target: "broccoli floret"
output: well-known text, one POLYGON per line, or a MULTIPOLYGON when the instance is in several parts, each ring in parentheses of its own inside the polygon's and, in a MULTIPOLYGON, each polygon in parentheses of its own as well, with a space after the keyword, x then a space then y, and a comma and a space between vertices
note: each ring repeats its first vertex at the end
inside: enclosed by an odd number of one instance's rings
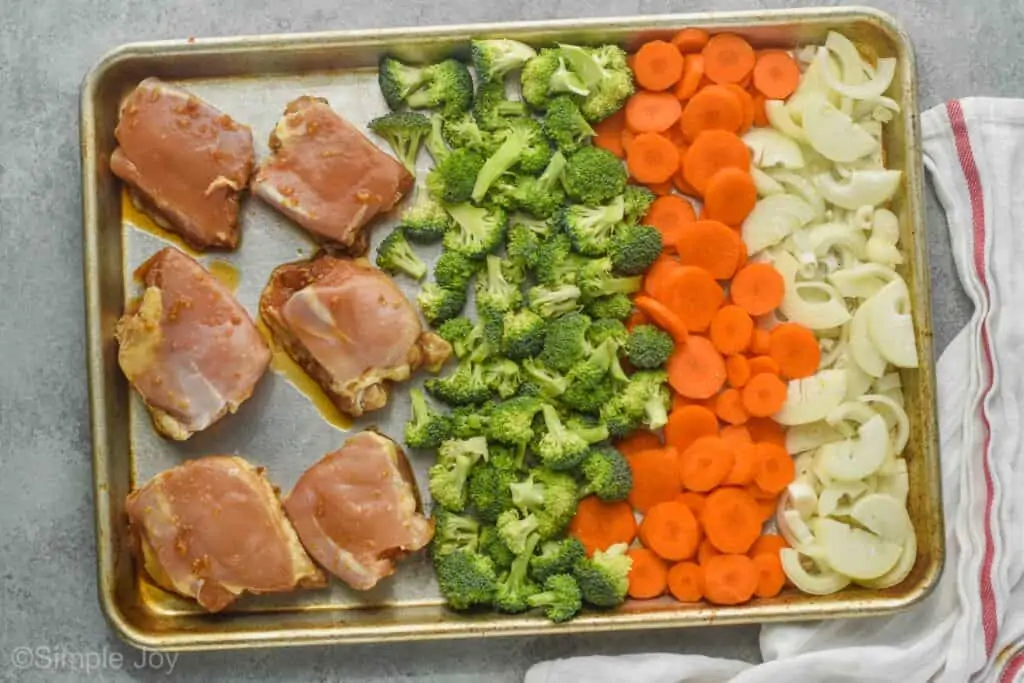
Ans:
POLYGON ((616 449, 608 445, 602 445, 592 448, 590 454, 583 462, 580 469, 586 481, 580 492, 581 496, 595 494, 601 499, 607 501, 620 501, 626 499, 632 488, 633 484, 630 466, 622 454, 616 449))
POLYGON ((621 197, 617 197, 607 205, 599 206, 572 205, 565 207, 559 218, 561 228, 570 239, 572 248, 581 254, 594 257, 605 255, 610 247, 613 234, 623 215, 623 202, 621 197))
POLYGON ((626 186, 624 193, 624 217, 626 222, 634 225, 639 224, 641 220, 645 217, 656 197, 652 191, 643 186, 630 184, 626 186))
POLYGON ((589 452, 589 443, 584 437, 564 425, 556 409, 552 406, 545 404, 542 409, 546 431, 536 444, 535 452, 546 467, 556 470, 566 470, 574 468, 582 462, 589 452))
POLYGON ((468 201, 472 194, 475 183, 485 160, 481 154, 469 148, 458 148, 443 156, 427 176, 427 189, 436 200, 446 204, 456 204, 468 201))
POLYGON ((445 233, 451 226, 451 219, 442 206, 432 198, 428 192, 418 190, 415 202, 404 211, 400 220, 399 227, 404 233, 407 239, 418 244, 432 244, 440 241, 445 233))
POLYGON ((492 134, 483 130, 470 113, 463 113, 455 116, 444 117, 441 128, 441 137, 451 148, 468 148, 484 156, 491 154, 497 146, 492 134))
POLYGON ((485 435, 489 419, 486 408, 478 405, 457 406, 450 414, 452 425, 452 437, 456 439, 468 439, 485 435))
POLYGON ((576 563, 586 556, 585 548, 577 538, 570 536, 560 540, 549 540, 540 545, 540 552, 531 559, 530 568, 531 574, 536 581, 543 582, 553 575, 571 573, 576 563))
POLYGON ((486 277, 478 278, 476 284, 476 300, 478 309, 484 309, 504 313, 518 307, 522 301, 522 293, 517 286, 508 282, 502 270, 502 258, 489 253, 486 257, 486 277))
POLYGON ((499 515, 496 525, 499 535, 511 551, 518 555, 523 553, 531 536, 536 536, 538 521, 535 515, 529 514, 523 517, 516 508, 510 508, 499 515))
POLYGON ((568 621, 578 614, 582 606, 582 593, 575 578, 571 574, 562 573, 550 576, 544 583, 542 591, 531 595, 526 599, 530 607, 544 607, 546 617, 551 621, 557 623, 568 621))
POLYGON ((503 82, 506 75, 515 70, 521 69, 526 62, 537 55, 536 50, 530 46, 514 40, 506 39, 481 39, 471 41, 471 58, 478 77, 485 82, 492 81, 503 82))
POLYGON ((524 360, 521 366, 524 374, 524 384, 531 383, 538 391, 539 396, 550 399, 556 398, 565 392, 569 384, 565 377, 547 367, 539 361, 533 358, 524 360))
POLYGON ((575 479, 566 473, 552 471, 544 468, 535 468, 525 481, 510 484, 512 503, 525 513, 533 514, 538 520, 537 531, 542 539, 550 539, 560 534, 571 520, 577 510, 578 491, 575 479))
POLYGON ((620 543, 603 550, 597 549, 592 558, 584 558, 575 565, 574 573, 585 601, 597 607, 613 607, 624 602, 628 586, 628 576, 632 566, 632 560, 627 553, 627 544, 620 543))
POLYGON ((423 285, 417 296, 417 302, 424 316, 429 323, 436 325, 459 315, 465 306, 467 297, 465 290, 444 287, 435 282, 429 282, 423 285))
POLYGON ((611 432, 618 436, 624 435, 642 424, 653 430, 663 427, 667 421, 667 408, 670 402, 670 393, 665 385, 666 375, 663 371, 646 370, 634 373, 623 390, 600 407, 600 415, 611 432))
POLYGON ((616 351, 625 345, 628 339, 629 333, 627 329, 620 319, 605 318, 603 319, 595 320, 588 330, 587 338, 591 345, 595 347, 599 346, 608 340, 612 341, 616 347, 616 351))
POLYGON ((466 354, 464 345, 461 353, 459 350, 460 346, 465 344, 474 330, 474 322, 462 316, 448 320, 440 325, 436 330, 438 335, 453 346, 453 349, 458 357, 464 357, 466 354))
POLYGON ((490 415, 487 426, 487 439, 503 444, 514 445, 526 444, 534 437, 533 422, 543 403, 539 398, 519 396, 507 400, 495 406, 490 415))
MULTIPOLYGON (((500 352, 504 331, 504 314, 498 311, 485 307, 478 307, 479 320, 482 327, 482 338, 486 346, 486 355, 490 356, 500 352)), ((479 358, 483 358, 481 349, 475 356, 479 358)))
POLYGON ((572 246, 570 239, 566 234, 560 232, 540 243, 540 251, 536 258, 533 270, 538 284, 552 286, 575 283, 576 276, 583 263, 581 260, 574 258, 571 252, 572 246))
POLYGON ((542 352, 539 357, 547 366, 561 372, 568 372, 574 364, 590 354, 591 349, 587 339, 587 331, 592 323, 589 317, 579 312, 572 312, 553 320, 548 324, 542 352))
POLYGON ((539 541, 539 536, 531 533, 526 542, 523 551, 517 554, 509 570, 500 576, 494 600, 494 606, 500 611, 508 613, 519 613, 527 610, 530 606, 527 601, 529 597, 538 592, 538 587, 531 581, 528 570, 530 559, 539 541))
POLYGON ((368 128, 387 142, 397 157, 414 176, 416 172, 416 159, 420 148, 424 140, 429 134, 431 130, 431 121, 425 116, 415 112, 392 112, 381 117, 375 118, 368 123, 368 128))
POLYGON ((516 477, 515 473, 497 468, 488 462, 483 462, 476 465, 471 472, 468 484, 468 492, 469 500, 480 519, 487 523, 494 523, 502 512, 512 507, 512 499, 510 485, 516 482, 516 477))
MULTIPOLYGON (((590 206, 600 205, 622 195, 625 189, 627 176, 625 168, 620 159, 606 150, 598 147, 586 146, 573 153, 568 159, 564 180, 565 189, 570 198, 590 206)), ((623 219, 621 214, 618 220, 623 219)))
POLYGON ((505 237, 507 222, 507 216, 503 210, 480 208, 467 203, 448 206, 448 211, 455 223, 455 227, 445 234, 443 243, 445 248, 459 252, 471 259, 482 260, 489 254, 500 247, 505 237))
POLYGON ((440 591, 450 607, 457 610, 464 610, 476 605, 491 605, 497 586, 497 579, 493 561, 487 556, 469 550, 461 549, 442 556, 435 561, 435 569, 440 591))
POLYGON ((416 66, 406 65, 391 57, 384 57, 380 62, 378 74, 378 81, 380 90, 390 108, 394 110, 401 108, 407 97, 414 91, 423 85, 429 78, 426 66, 416 66))
POLYGON ((655 326, 646 324, 634 327, 627 340, 624 349, 631 364, 638 369, 655 369, 664 366, 674 349, 674 343, 670 335, 655 326))
POLYGON ((514 167, 518 167, 523 173, 539 173, 548 165, 552 154, 539 123, 532 118, 517 118, 509 120, 505 126, 495 134, 502 142, 495 152, 486 160, 477 177, 472 192, 472 200, 479 202, 484 198, 493 184, 505 173, 514 167))
POLYGON ((440 506, 435 506, 431 513, 435 523, 435 530, 431 545, 431 555, 435 560, 447 554, 461 549, 473 552, 478 551, 480 526, 476 519, 451 512, 440 506))
POLYGON ((509 230, 506 245, 506 253, 509 260, 522 264, 524 268, 533 268, 539 255, 541 241, 535 233, 527 227, 521 224, 513 224, 509 230))
POLYGON ((545 133, 554 145, 560 150, 568 154, 589 143, 590 138, 596 133, 583 116, 575 100, 567 95, 553 98, 549 103, 543 119, 543 128, 545 133))
MULTIPOLYGON (((497 468, 513 473, 518 477, 523 470, 525 461, 525 444, 508 445, 499 443, 493 443, 489 441, 489 456, 488 461, 497 468)), ((496 413, 502 404, 496 404, 489 412, 496 413)), ((488 434, 488 439, 492 438, 488 434)))
POLYGON ((552 157, 547 167, 539 177, 523 176, 517 178, 515 184, 508 192, 511 200, 515 206, 529 214, 542 218, 548 218, 555 215, 564 203, 565 197, 560 180, 567 162, 561 152, 556 152, 552 157))
POLYGON ((501 345, 502 351, 507 357, 518 360, 535 356, 542 350, 546 326, 545 320, 529 309, 522 309, 507 312, 504 317, 504 332, 501 345))
POLYGON ((405 424, 404 437, 406 444, 413 448, 437 448, 443 442, 451 437, 452 425, 448 416, 433 409, 429 406, 423 393, 420 389, 414 388, 410 390, 411 408, 411 419, 405 424))
POLYGON ((473 102, 473 81, 466 65, 454 59, 449 59, 427 67, 425 71, 427 82, 406 97, 406 104, 410 107, 416 109, 430 108, 441 109, 444 115, 452 116, 468 110, 473 102))
POLYGON ((526 62, 521 73, 522 94, 525 101, 537 109, 546 109, 551 95, 561 93, 571 93, 581 96, 586 96, 591 92, 583 83, 579 76, 569 68, 560 50, 556 48, 543 48, 539 54, 526 62))
POLYGON ((622 277, 615 277, 612 272, 612 262, 609 257, 593 259, 584 266, 580 274, 580 288, 585 298, 594 298, 618 293, 625 294, 632 294, 640 289, 643 280, 640 276, 622 277))
POLYGON ((453 373, 445 377, 428 379, 424 384, 426 391, 439 400, 449 405, 456 406, 483 402, 490 397, 490 390, 484 379, 482 365, 469 359, 462 359, 453 373))
POLYGON ((484 380, 488 387, 502 399, 506 399, 516 394, 521 382, 521 373, 517 363, 506 358, 494 358, 485 362, 483 368, 484 380))
POLYGON ((412 249, 405 237, 401 229, 395 228, 380 244, 377 250, 376 263, 378 267, 391 274, 404 273, 417 280, 422 280, 427 271, 427 266, 412 249))
MULTIPOLYGON (((635 90, 632 71, 627 62, 627 54, 623 49, 615 45, 606 45, 587 50, 598 70, 588 93, 581 104, 581 111, 588 121, 600 121, 620 110, 628 98, 635 90)), ((573 69, 579 71, 580 64, 574 64, 573 69)))
POLYGON ((490 558, 498 570, 504 570, 509 568, 516 557, 501 538, 495 526, 490 525, 482 527, 479 537, 479 552, 490 558))
POLYGON ((504 127, 510 118, 523 117, 529 115, 524 102, 511 100, 506 97, 504 82, 497 82, 483 82, 479 84, 473 106, 473 115, 480 128, 486 131, 495 131, 504 127))
POLYGON ((552 318, 578 309, 581 291, 578 286, 565 284, 567 285, 546 286, 540 285, 532 287, 528 292, 529 308, 544 318, 552 318))
MULTIPOLYGON (((607 340, 595 348, 589 357, 576 363, 567 375, 568 388, 561 398, 568 406, 584 412, 597 413, 617 392, 612 380, 612 367, 617 368, 621 372, 617 357, 617 346, 612 340, 607 340)), ((620 379, 625 379, 624 373, 620 379)))
POLYGON ((612 262, 613 272, 622 275, 639 275, 645 272, 661 254, 663 245, 661 233, 654 226, 622 224, 615 231, 609 244, 608 255, 612 262))
POLYGON ((633 307, 631 299, 627 296, 623 294, 613 294, 613 295, 595 298, 585 302, 584 307, 585 312, 595 319, 610 319, 623 320, 627 318, 631 315, 633 307))
POLYGON ((434 266, 434 280, 441 286, 449 289, 465 291, 473 277, 479 269, 479 262, 470 259, 461 252, 445 249, 438 258, 434 266))
POLYGON ((469 439, 444 441, 438 450, 438 460, 429 470, 429 489, 434 501, 452 512, 460 512, 464 509, 466 501, 466 482, 471 470, 477 462, 487 457, 487 445, 484 437, 476 437, 469 439))

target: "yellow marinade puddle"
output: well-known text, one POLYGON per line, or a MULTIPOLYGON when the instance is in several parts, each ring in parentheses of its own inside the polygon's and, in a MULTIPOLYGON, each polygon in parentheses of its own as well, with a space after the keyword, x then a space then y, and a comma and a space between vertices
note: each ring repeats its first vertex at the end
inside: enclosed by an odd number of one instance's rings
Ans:
POLYGON ((278 374, 282 376, 301 393, 305 395, 328 423, 341 430, 348 430, 351 426, 351 419, 338 409, 323 390, 275 341, 269 329, 264 322, 261 317, 256 317, 256 324, 271 350, 272 354, 271 367, 278 374))
POLYGON ((133 203, 126 188, 122 188, 121 197, 121 212, 122 224, 128 224, 137 229, 151 234, 160 239, 168 242, 192 257, 199 257, 200 253, 190 246, 179 236, 161 227, 151 218, 137 208, 133 203))
POLYGON ((208 271, 218 280, 233 293, 237 290, 240 280, 240 273, 238 268, 233 264, 229 262, 221 260, 211 260, 205 266, 208 271))

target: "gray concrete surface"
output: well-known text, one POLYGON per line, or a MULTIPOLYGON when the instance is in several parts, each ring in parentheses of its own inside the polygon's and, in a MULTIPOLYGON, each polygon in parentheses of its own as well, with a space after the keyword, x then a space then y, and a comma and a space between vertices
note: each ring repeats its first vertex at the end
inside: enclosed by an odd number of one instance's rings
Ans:
MULTIPOLYGON (((236 0, 92 0, 4 0, 0 14, 0 594, 0 679, 7 681, 165 680, 169 661, 143 660, 109 632, 96 602, 83 334, 77 103, 79 80, 100 54, 119 43, 145 39, 584 16, 799 6, 810 1, 698 0, 680 3, 655 0, 472 2, 312 0, 262 4, 236 0), (86 673, 72 655, 88 655, 98 669, 86 673), (34 661, 26 660, 25 647, 36 648, 34 661)), ((688 652, 757 660, 758 646, 754 628, 710 629, 441 643, 180 655, 169 674, 175 680, 224 681, 516 681, 535 660, 589 653, 688 652)), ((914 38, 919 57, 922 103, 926 108, 957 95, 1015 96, 1024 91, 1020 44, 1024 13, 1020 0, 890 0, 873 3, 895 15, 914 38)), ((970 306, 957 286, 941 214, 929 196, 928 235, 932 255, 936 333, 942 349, 966 320, 970 306)))

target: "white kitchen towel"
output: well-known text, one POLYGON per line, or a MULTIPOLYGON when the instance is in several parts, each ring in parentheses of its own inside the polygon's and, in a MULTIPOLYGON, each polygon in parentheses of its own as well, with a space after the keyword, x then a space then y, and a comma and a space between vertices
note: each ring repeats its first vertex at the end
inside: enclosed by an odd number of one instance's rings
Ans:
POLYGON ((947 547, 945 571, 934 593, 914 608, 890 617, 762 627, 762 665, 691 655, 655 654, 614 657, 592 656, 538 663, 526 674, 526 683, 776 683, 780 681, 837 683, 924 682, 963 683, 974 680, 1008 683, 1024 681, 1024 449, 1021 426, 1024 421, 1024 101, 970 98, 935 107, 921 117, 925 164, 946 215, 958 274, 976 309, 965 329, 949 345, 938 362, 939 424, 947 547))

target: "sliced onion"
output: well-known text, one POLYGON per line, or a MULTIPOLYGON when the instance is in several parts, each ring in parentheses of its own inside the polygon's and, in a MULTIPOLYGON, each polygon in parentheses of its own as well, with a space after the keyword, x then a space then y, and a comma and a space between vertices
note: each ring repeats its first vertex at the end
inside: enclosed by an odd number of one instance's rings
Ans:
POLYGON ((838 369, 844 369, 847 373, 847 391, 845 397, 845 401, 852 401, 857 399, 869 391, 874 378, 863 370, 856 362, 853 357, 851 352, 842 357, 834 366, 838 369))
POLYGON ((874 534, 885 540, 900 544, 904 544, 908 536, 913 533, 913 525, 905 506, 895 498, 886 494, 874 493, 862 497, 854 504, 849 517, 874 534))
POLYGON ((886 284, 899 276, 894 270, 880 264, 868 263, 842 269, 829 274, 829 280, 845 298, 855 298, 866 299, 874 295, 886 284))
POLYGON ((809 572, 801 562, 801 553, 792 548, 785 548, 780 551, 780 560, 784 571, 788 579, 801 591, 813 595, 829 595, 837 592, 849 585, 850 579, 834 571, 822 569, 819 565, 815 565, 816 572, 809 572))
POLYGON ((825 444, 841 440, 846 437, 825 421, 816 421, 816 422, 793 426, 786 430, 786 450, 791 453, 803 453, 817 448, 825 444))
MULTIPOLYGON (((823 338, 819 339, 819 347, 821 354, 821 358, 819 362, 819 369, 826 369, 833 366, 839 358, 847 354, 848 336, 844 333, 840 339, 831 339, 823 338)), ((841 328, 845 331, 848 324, 841 328)))
POLYGON ((843 298, 833 286, 823 282, 813 281, 787 282, 784 297, 779 309, 789 320, 799 323, 813 330, 825 330, 841 326, 850 320, 851 316, 843 298), (817 300, 808 299, 809 295, 816 296, 817 300))
POLYGON ((785 193, 785 188, 778 182, 766 173, 755 166, 751 166, 750 171, 759 197, 763 198, 768 196, 785 193))
POLYGON ((910 573, 916 563, 917 553, 917 542, 915 533, 912 528, 903 545, 903 552, 899 560, 893 568, 878 578, 856 581, 859 585, 873 589, 882 589, 894 586, 902 582, 910 573))
POLYGON ((753 128, 741 138, 751 152, 753 163, 760 168, 766 168, 779 167, 787 169, 802 169, 805 165, 803 154, 799 145, 794 139, 770 128, 753 128))
MULTIPOLYGON (((794 121, 789 110, 784 102, 780 100, 769 100, 765 102, 765 110, 766 116, 771 126, 779 132, 797 142, 803 142, 807 140, 804 130, 794 121)), ((825 99, 816 94, 814 97, 825 99)))
POLYGON ((827 158, 836 162, 851 162, 874 152, 879 146, 877 141, 846 114, 842 112, 822 97, 811 97, 803 109, 803 130, 807 140, 814 149, 827 158))
POLYGON ((814 514, 818 504, 818 497, 813 485, 806 481, 802 480, 796 480, 787 487, 787 491, 790 506, 799 514, 802 519, 809 519, 814 514))
POLYGON ((757 203, 742 225, 742 237, 750 253, 755 253, 779 243, 795 230, 811 222, 814 218, 814 210, 807 202, 795 196, 786 194, 768 196, 757 203))
POLYGON ((845 182, 838 181, 831 174, 825 173, 814 176, 814 184, 826 200, 837 206, 852 210, 865 206, 877 206, 890 200, 899 187, 902 175, 898 170, 858 170, 853 171, 845 182))
MULTIPOLYGON (((863 83, 865 79, 865 69, 866 65, 855 45, 845 35, 831 30, 826 37, 824 48, 819 48, 816 59, 820 59, 822 51, 830 52, 836 55, 842 71, 842 81, 848 84, 855 85, 863 83)), ((823 72, 821 76, 827 80, 829 74, 823 72)))
MULTIPOLYGON (((891 86, 896 70, 896 60, 891 58, 882 58, 878 60, 874 75, 869 80, 855 83, 842 81, 834 76, 829 69, 822 69, 825 81, 831 89, 844 96, 856 100, 862 100, 876 98, 882 95, 891 86)), ((828 49, 824 48, 818 51, 817 60, 828 60, 828 49)), ((853 68, 859 70, 862 78, 864 73, 862 64, 853 68)), ((844 80, 846 76, 845 61, 844 62, 844 80)), ((856 58, 860 62, 859 53, 856 58)), ((843 57, 839 55, 841 62, 843 57)))
POLYGON ((808 203, 813 208, 816 219, 820 220, 824 218, 826 210, 825 201, 812 182, 802 175, 786 170, 772 171, 770 175, 808 203))
POLYGON ((890 453, 889 435, 882 417, 876 413, 873 417, 862 424, 857 431, 857 438, 827 444, 821 447, 815 459, 820 463, 820 467, 832 480, 853 481, 863 479, 877 472, 890 453))
POLYGON ((850 329, 850 347, 853 359, 862 370, 872 377, 880 377, 884 374, 887 367, 887 360, 881 353, 873 340, 869 330, 871 315, 871 306, 876 298, 872 297, 862 301, 852 318, 850 329))
POLYGON ((886 471, 886 467, 876 475, 876 491, 892 496, 905 506, 909 492, 909 475, 906 460, 902 458, 896 458, 892 460, 891 471, 886 471))
POLYGON ((893 453, 898 456, 903 452, 909 440, 910 428, 908 415, 902 406, 887 396, 875 394, 868 394, 860 397, 860 401, 870 405, 875 404, 884 407, 894 423, 896 432, 892 439, 893 453))
POLYGON ((870 300, 868 328, 871 339, 882 356, 890 362, 899 367, 918 367, 918 358, 910 306, 909 294, 905 282, 900 278, 889 283, 870 300))
POLYGON ((861 529, 827 518, 814 518, 812 525, 812 532, 825 551, 825 559, 834 570, 853 579, 863 580, 879 578, 896 565, 903 551, 903 546, 861 529))
POLYGON ((823 256, 836 247, 842 247, 850 251, 855 257, 860 258, 864 257, 867 241, 865 235, 860 231, 845 223, 832 222, 816 225, 805 230, 809 237, 814 253, 819 256, 823 256))
POLYGON ((880 394, 894 390, 899 391, 902 387, 902 380, 899 372, 893 372, 885 375, 874 382, 872 386, 873 393, 880 394))
POLYGON ((824 419, 826 415, 843 401, 846 391, 846 371, 834 370, 825 370, 807 378, 792 380, 788 383, 786 400, 782 409, 772 417, 777 421, 786 426, 810 423, 824 419))

